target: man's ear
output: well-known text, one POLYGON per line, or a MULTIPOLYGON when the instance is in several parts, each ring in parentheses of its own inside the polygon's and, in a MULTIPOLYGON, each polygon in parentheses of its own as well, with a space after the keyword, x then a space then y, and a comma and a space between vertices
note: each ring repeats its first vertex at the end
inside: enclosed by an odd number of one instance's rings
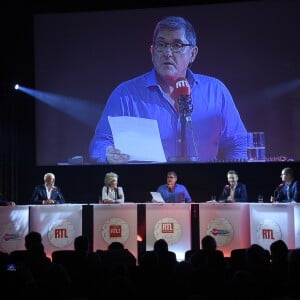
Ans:
POLYGON ((154 48, 152 44, 151 43, 150 49, 149 49, 151 54, 153 54, 154 48))
POLYGON ((198 53, 198 48, 199 47, 195 46, 192 51, 190 61, 193 62, 194 62, 198 53))

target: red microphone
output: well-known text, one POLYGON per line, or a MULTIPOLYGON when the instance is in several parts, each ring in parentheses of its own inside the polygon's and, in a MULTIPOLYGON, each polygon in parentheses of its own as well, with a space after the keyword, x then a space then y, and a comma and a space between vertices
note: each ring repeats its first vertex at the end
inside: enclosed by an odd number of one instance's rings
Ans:
POLYGON ((283 183, 279 184, 279 186, 277 188, 278 191, 280 189, 285 185, 283 183))
POLYGON ((276 197, 276 196, 279 191, 284 185, 284 183, 280 183, 282 184, 279 184, 277 188, 275 189, 274 193, 274 197, 276 197))
POLYGON ((179 78, 178 78, 175 84, 174 90, 173 94, 175 98, 176 99, 182 96, 190 96, 190 87, 189 83, 186 78, 182 77, 181 77, 179 78))
POLYGON ((190 96, 191 91, 189 83, 186 78, 182 77, 178 78, 175 84, 173 93, 173 97, 175 100, 175 108, 178 104, 178 110, 181 116, 181 121, 186 122, 190 127, 191 125, 192 120, 191 118, 191 114, 193 110, 193 106, 192 102, 191 95, 190 96))

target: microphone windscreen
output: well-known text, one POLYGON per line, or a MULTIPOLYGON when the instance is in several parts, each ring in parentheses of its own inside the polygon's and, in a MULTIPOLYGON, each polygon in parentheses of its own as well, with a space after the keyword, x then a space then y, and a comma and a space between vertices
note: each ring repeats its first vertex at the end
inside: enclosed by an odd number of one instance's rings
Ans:
POLYGON ((177 98, 181 96, 190 96, 190 86, 186 78, 182 77, 178 78, 175 84, 174 91, 173 93, 175 98, 177 98))
POLYGON ((278 190, 282 190, 281 189, 284 185, 284 183, 281 183, 281 185, 280 183, 274 191, 274 196, 276 196, 276 194, 280 191, 278 190))

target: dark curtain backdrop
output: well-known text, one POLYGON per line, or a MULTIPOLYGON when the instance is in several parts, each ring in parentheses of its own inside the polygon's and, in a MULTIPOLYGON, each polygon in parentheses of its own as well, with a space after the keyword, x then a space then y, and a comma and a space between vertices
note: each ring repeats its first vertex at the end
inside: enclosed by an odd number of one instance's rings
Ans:
POLYGON ((1 56, 1 89, 0 94, 1 98, 0 117, 0 142, 1 146, 0 153, 0 191, 5 199, 15 201, 20 203, 30 184, 28 180, 32 177, 35 171, 34 164, 34 144, 35 140, 34 127, 34 100, 25 95, 20 95, 12 89, 14 83, 19 80, 23 80, 31 85, 34 79, 33 74, 32 29, 32 8, 24 6, 18 7, 14 5, 6 3, 1 3, 1 56))
MULTIPOLYGON (((157 186, 166 181, 166 172, 171 169, 175 170, 178 174, 178 181, 187 186, 195 202, 202 202, 210 199, 211 194, 219 195, 221 189, 226 182, 226 172, 230 169, 234 169, 238 172, 241 182, 246 183, 250 201, 256 201, 257 195, 262 193, 268 200, 276 186, 280 183, 280 172, 283 167, 290 166, 295 170, 296 176, 300 176, 299 163, 287 162, 226 164, 221 163, 209 164, 177 164, 170 166, 165 165, 109 166, 77 166, 35 167, 35 120, 34 99, 22 93, 16 93, 12 88, 13 84, 19 81, 28 86, 34 86, 33 15, 36 10, 42 10, 42 7, 35 6, 34 1, 24 3, 22 7, 5 6, 2 2, 1 17, 1 69, 0 135, 1 139, 0 160, 0 190, 6 199, 15 201, 19 204, 29 204, 31 194, 35 185, 43 182, 43 176, 45 172, 55 172, 57 185, 61 187, 67 202, 74 203, 97 203, 105 172, 113 171, 120 175, 119 183, 124 189, 127 202, 143 202, 150 201, 150 191, 156 190, 157 186)), ((52 3, 51 12, 56 11, 57 7, 52 3)), ((161 2, 161 4, 169 5, 173 2, 161 2)), ((74 10, 80 10, 76 6, 74 10)), ((53 145, 54 148, 60 145, 53 145)))

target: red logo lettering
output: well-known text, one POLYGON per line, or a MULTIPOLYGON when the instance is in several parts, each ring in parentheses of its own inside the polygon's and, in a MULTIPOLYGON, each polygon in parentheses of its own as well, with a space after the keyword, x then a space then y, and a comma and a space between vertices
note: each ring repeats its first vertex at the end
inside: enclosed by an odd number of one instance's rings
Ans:
POLYGON ((162 223, 162 233, 174 233, 174 224, 172 223, 162 223))
POLYGON ((116 238, 117 237, 121 237, 122 231, 121 225, 110 225, 109 228, 109 233, 110 237, 116 238))

